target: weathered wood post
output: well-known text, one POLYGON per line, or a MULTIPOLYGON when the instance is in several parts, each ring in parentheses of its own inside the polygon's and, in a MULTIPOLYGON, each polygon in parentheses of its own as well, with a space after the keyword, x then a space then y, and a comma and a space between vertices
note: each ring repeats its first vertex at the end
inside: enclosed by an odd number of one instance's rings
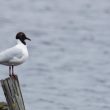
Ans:
POLYGON ((7 103, 9 107, 9 110, 25 110, 24 102, 23 99, 20 87, 19 81, 17 75, 14 77, 12 76, 7 78, 3 80, 1 80, 2 87, 4 92, 4 94, 6 98, 7 103))
POLYGON ((2 102, 0 102, 0 110, 10 110, 7 108, 9 108, 7 104, 8 103, 2 102))

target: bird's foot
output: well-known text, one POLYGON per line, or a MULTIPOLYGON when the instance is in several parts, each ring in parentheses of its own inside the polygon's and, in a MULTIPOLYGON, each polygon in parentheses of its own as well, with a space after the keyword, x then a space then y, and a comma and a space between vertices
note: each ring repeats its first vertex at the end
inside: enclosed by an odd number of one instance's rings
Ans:
POLYGON ((13 74, 10 76, 14 79, 17 79, 17 76, 14 74, 13 74))

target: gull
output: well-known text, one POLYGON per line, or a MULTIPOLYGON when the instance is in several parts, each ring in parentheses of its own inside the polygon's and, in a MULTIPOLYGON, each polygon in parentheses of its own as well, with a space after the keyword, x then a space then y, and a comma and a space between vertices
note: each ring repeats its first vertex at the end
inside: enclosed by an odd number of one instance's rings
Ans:
POLYGON ((15 76, 14 71, 14 66, 20 65, 21 64, 25 62, 29 55, 28 52, 26 44, 26 40, 30 40, 30 41, 32 40, 27 37, 26 36, 23 32, 18 32, 16 35, 17 44, 14 46, 8 49, 7 49, 0 53, 0 64, 4 65, 9 66, 9 76, 15 76))

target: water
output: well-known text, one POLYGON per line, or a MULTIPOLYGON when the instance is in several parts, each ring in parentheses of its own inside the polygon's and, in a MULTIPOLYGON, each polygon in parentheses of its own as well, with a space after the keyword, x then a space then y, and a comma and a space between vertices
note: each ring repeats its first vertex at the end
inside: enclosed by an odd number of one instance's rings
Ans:
MULTIPOLYGON (((110 110, 110 20, 110 0, 18 0, 4 0, 0 2, 0 51, 7 48, 12 46, 16 43, 14 38, 17 32, 21 31, 25 32, 28 37, 32 39, 32 42, 28 42, 28 46, 30 57, 27 62, 20 66, 16 67, 16 72, 19 76, 20 81, 26 107, 26 110, 90 110, 110 110)), ((0 79, 4 78, 8 76, 8 68, 0 65, 0 79)), ((5 100, 1 86, 0 89, 0 101, 5 100)))

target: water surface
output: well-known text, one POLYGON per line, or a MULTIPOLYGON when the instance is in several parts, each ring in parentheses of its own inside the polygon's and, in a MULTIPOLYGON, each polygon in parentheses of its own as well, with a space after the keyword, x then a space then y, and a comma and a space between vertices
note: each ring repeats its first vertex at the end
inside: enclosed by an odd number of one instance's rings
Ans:
MULTIPOLYGON (((110 110, 110 46, 110 0, 48 0, 10 0, 4 0, 0 2, 0 51, 1 51, 14 45, 16 42, 14 38, 17 32, 21 31, 25 32, 28 37, 32 39, 32 42, 28 42, 28 46, 30 57, 27 62, 22 65, 15 68, 17 74, 18 74, 26 106, 26 110, 35 110, 33 109, 42 110, 110 110)), ((4 78, 8 76, 8 67, 0 66, 0 79, 4 78)), ((0 86, 0 101, 5 100, 2 89, 0 86)))

